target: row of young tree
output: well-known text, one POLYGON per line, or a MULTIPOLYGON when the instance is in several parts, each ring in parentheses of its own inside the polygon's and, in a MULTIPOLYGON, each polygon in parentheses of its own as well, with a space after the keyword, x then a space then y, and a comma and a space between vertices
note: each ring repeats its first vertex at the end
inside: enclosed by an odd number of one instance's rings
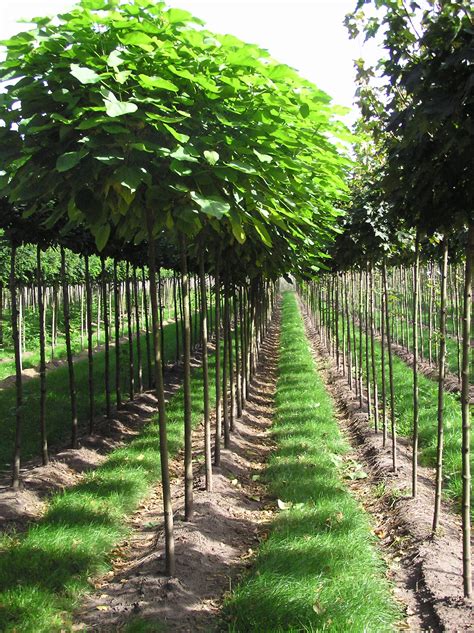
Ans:
MULTIPOLYGON (((331 106, 329 97, 288 67, 273 60, 266 51, 232 37, 213 34, 189 13, 149 0, 82 0, 78 6, 55 19, 37 18, 33 29, 5 41, 6 57, 0 68, 0 78, 9 82, 1 102, 0 152, 4 163, 0 190, 14 219, 5 229, 13 246, 28 242, 46 246, 52 241, 86 255, 99 254, 147 268, 153 381, 158 405, 159 443, 165 526, 166 573, 174 574, 173 509, 171 504, 160 317, 156 274, 160 265, 179 272, 182 300, 182 337, 177 340, 183 356, 185 517, 191 519, 193 487, 190 376, 191 332, 190 271, 199 277, 200 334, 204 383, 204 422, 206 485, 212 487, 210 408, 208 382, 208 344, 210 320, 212 314, 216 360, 214 462, 219 464, 221 436, 228 446, 233 398, 240 413, 274 303, 276 280, 285 273, 310 274, 318 270, 335 235, 341 202, 347 194, 344 181, 349 162, 340 142, 349 138, 331 106), (213 300, 208 322, 208 292, 212 288, 213 300)), ((62 294, 67 313, 68 287, 65 282, 62 294)), ((62 250, 62 269, 65 274, 66 259, 62 250)))
MULTIPOLYGON (((66 277, 69 289, 70 323, 73 352, 78 353, 85 349, 90 324, 96 349, 113 336, 112 330, 117 312, 119 336, 124 337, 128 330, 127 311, 133 314, 133 329, 137 330, 137 322, 145 325, 148 318, 146 301, 149 294, 148 274, 145 266, 138 266, 104 256, 104 267, 100 256, 81 256, 66 248, 66 277), (87 290, 90 285, 91 296, 90 315, 87 306, 87 290), (103 305, 104 283, 107 303, 103 305), (104 327, 104 321, 108 322, 108 331, 104 327), (104 307, 109 309, 104 315, 104 307)), ((45 250, 32 245, 25 245, 16 248, 15 277, 19 318, 20 357, 36 351, 41 340, 40 327, 44 329, 44 337, 50 351, 45 354, 51 360, 61 358, 63 350, 61 344, 64 338, 63 302, 61 290, 61 274, 60 249, 51 247, 45 250), (41 297, 38 288, 38 263, 41 275, 41 297), (40 298, 42 302, 43 322, 39 320, 40 298), (34 262, 29 256, 34 251, 34 262)), ((2 358, 5 362, 13 352, 13 342, 11 324, 11 297, 10 286, 11 250, 5 238, 2 253, 3 257, 2 280, 0 287, 0 345, 3 349, 2 358)), ((158 268, 158 300, 162 320, 178 319, 182 312, 182 292, 179 278, 170 270, 158 268)), ((193 307, 198 299, 198 280, 195 274, 190 283, 190 295, 193 307)), ((197 322, 191 332, 195 340, 199 334, 197 322)))
MULTIPOLYGON (((362 355, 352 348, 352 362, 360 364, 353 379, 362 399, 360 376, 364 362, 370 377, 370 342, 374 335, 376 319, 372 317, 372 286, 383 286, 379 301, 379 329, 384 338, 388 367, 387 413, 392 431, 393 465, 396 469, 396 442, 391 361, 394 339, 398 337, 412 351, 413 387, 412 443, 413 447, 413 496, 417 491, 417 463, 419 432, 419 363, 422 346, 424 356, 438 364, 438 454, 434 529, 438 525, 440 492, 442 483, 443 405, 447 346, 449 369, 460 376, 461 389, 462 483, 463 562, 464 595, 472 597, 470 500, 471 488, 470 461, 470 364, 472 360, 472 292, 474 261, 474 213, 472 209, 474 175, 472 158, 474 89, 472 78, 473 13, 471 3, 462 0, 445 2, 430 0, 422 4, 400 0, 358 0, 355 11, 346 17, 346 25, 352 37, 374 38, 383 49, 383 56, 374 67, 367 67, 362 59, 356 62, 358 84, 357 99, 362 115, 357 126, 359 141, 355 149, 357 164, 351 176, 351 200, 342 226, 344 230, 332 252, 334 263, 333 269, 344 275, 339 281, 350 296, 341 303, 366 330, 367 347, 362 355), (433 341, 435 297, 432 292, 439 294, 436 319, 438 341, 433 341), (351 287, 352 281, 365 285, 363 300, 351 287), (452 350, 451 336, 455 337, 456 345, 452 350), (438 280, 433 286, 433 269, 438 280), (425 324, 428 330, 428 340, 424 335, 425 324)), ((375 394, 375 382, 366 384, 368 403, 375 394)), ((340 313, 340 306, 333 306, 325 316, 340 313)), ((335 317, 334 328, 339 326, 339 317, 335 317)), ((341 314, 348 328, 347 314, 341 314)))

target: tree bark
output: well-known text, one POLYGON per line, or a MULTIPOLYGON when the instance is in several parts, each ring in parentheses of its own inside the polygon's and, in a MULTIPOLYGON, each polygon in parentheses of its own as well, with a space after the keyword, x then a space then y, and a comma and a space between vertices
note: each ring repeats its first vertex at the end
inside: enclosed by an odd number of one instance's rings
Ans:
POLYGON ((149 325, 148 302, 148 298, 146 290, 145 270, 142 266, 142 290, 144 301, 143 305, 144 307, 145 333, 146 351, 147 360, 148 380, 148 388, 151 389, 153 385, 152 372, 151 353, 150 336, 149 325))
POLYGON ((193 516, 193 485, 192 452, 191 385, 190 354, 190 348, 191 344, 190 337, 190 315, 188 298, 189 296, 189 280, 185 237, 181 236, 181 266, 182 282, 184 317, 184 381, 183 385, 184 405, 184 459, 185 481, 185 520, 190 521, 193 516))
POLYGON ((160 462, 161 469, 165 535, 165 574, 172 577, 175 573, 175 557, 173 519, 169 471, 169 461, 167 431, 167 421, 164 391, 161 349, 159 342, 159 323, 156 280, 156 252, 155 239, 153 235, 153 218, 151 210, 147 210, 148 252, 152 323, 152 333, 154 345, 154 367, 156 396, 158 404, 159 420, 160 462))
POLYGON ((43 282, 41 255, 41 247, 37 244, 37 284, 38 300, 39 322, 40 361, 40 401, 39 414, 41 441, 41 452, 43 465, 47 465, 49 462, 47 437, 46 426, 46 361, 45 338, 45 311, 44 307, 43 282))
POLYGON ((397 470, 397 442, 396 431, 395 408, 394 390, 393 369, 392 347, 391 334, 391 329, 388 298, 388 290, 386 268, 386 262, 384 258, 382 266, 383 283, 384 291, 385 319, 385 325, 387 345, 389 372, 390 413, 392 444, 392 468, 395 473, 397 470))
POLYGON ((115 382, 116 404, 117 410, 121 408, 122 404, 121 389, 121 357, 120 350, 121 352, 120 339, 120 288, 118 280, 118 264, 117 259, 114 259, 114 281, 113 279, 114 287, 114 318, 115 340, 115 382))
POLYGON ((464 594, 466 598, 472 598, 471 544, 470 505, 470 488, 471 484, 470 461, 470 420, 471 416, 470 405, 470 376, 471 346, 470 342, 472 314, 472 294, 474 263, 474 221, 470 220, 468 231, 468 239, 466 249, 466 258, 464 284, 462 330, 461 394, 462 420, 462 479, 463 483, 462 498, 463 555, 463 576, 464 594))
POLYGON ((215 288, 215 331, 216 329, 215 342, 216 346, 215 351, 215 363, 216 403, 216 418, 215 441, 214 462, 215 466, 220 466, 220 460, 221 437, 222 429, 221 404, 221 364, 220 343, 221 313, 220 306, 221 302, 220 295, 220 253, 218 250, 216 257, 215 288))
POLYGON ((12 334, 14 348, 15 364, 16 409, 15 441, 12 470, 12 489, 17 491, 20 487, 21 447, 23 415, 23 388, 21 366, 20 335, 18 324, 19 312, 18 314, 17 295, 16 264, 16 246, 12 244, 11 253, 10 284, 11 300, 11 312, 12 334))
POLYGON ((67 357, 69 380, 69 385, 71 412, 71 445, 75 450, 78 446, 78 428, 77 405, 77 399, 73 358, 71 345, 70 322, 70 315, 69 302, 68 285, 66 273, 66 267, 65 252, 63 247, 61 247, 61 277, 63 292, 64 325, 65 330, 67 357))
POLYGON ((86 320, 87 330, 88 352, 88 385, 89 407, 89 433, 92 434, 94 429, 94 417, 95 413, 94 398, 93 358, 93 344, 92 321, 92 296, 89 263, 89 256, 85 254, 85 278, 86 300, 86 320))
POLYGON ((201 253, 199 261, 200 286, 201 298, 201 327, 202 349, 203 392, 204 424, 204 441, 205 463, 206 491, 212 491, 212 466, 211 443, 210 409, 209 398, 208 346, 207 315, 207 303, 206 282, 204 262, 204 255, 201 253))
POLYGON ((412 447, 412 496, 415 498, 417 494, 418 452, 418 446, 419 432, 418 428, 419 420, 419 401, 418 378, 418 321, 419 311, 418 307, 419 295, 419 236, 417 232, 415 247, 415 260, 413 276, 413 424, 412 447))
POLYGON ((129 358, 129 397, 130 401, 134 401, 135 389, 135 383, 134 385, 135 377, 134 360, 133 337, 132 308, 131 304, 130 281, 130 272, 129 261, 126 264, 126 277, 125 284, 126 300, 127 322, 128 336, 129 358))
POLYGON ((136 336, 137 362, 137 389, 139 393, 143 391, 143 374, 142 365, 141 342, 140 320, 139 299, 139 295, 136 266, 133 266, 133 282, 134 300, 135 314, 136 336))
POLYGON ((109 323, 108 302, 106 277, 105 258, 101 256, 101 281, 102 293, 103 315, 104 332, 105 352, 104 377, 104 384, 106 403, 106 417, 110 419, 111 413, 110 382, 110 351, 109 328, 109 323))
POLYGON ((440 310, 439 343, 438 374, 438 381, 437 440, 436 474, 435 489, 435 501, 433 521, 433 533, 438 529, 441 506, 442 484, 442 477, 444 434, 444 390, 446 358, 446 321, 447 313, 446 309, 447 287, 448 257, 448 242, 446 236, 443 241, 442 247, 441 286, 440 299, 441 303, 440 310))

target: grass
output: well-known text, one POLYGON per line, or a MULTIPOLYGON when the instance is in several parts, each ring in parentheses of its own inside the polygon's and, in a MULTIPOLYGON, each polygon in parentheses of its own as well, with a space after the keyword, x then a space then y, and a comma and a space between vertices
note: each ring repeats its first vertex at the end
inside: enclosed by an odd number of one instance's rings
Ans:
POLYGON ((293 293, 284 293, 283 314, 274 432, 277 449, 270 459, 265 476, 272 494, 285 503, 286 508, 278 514, 272 525, 268 539, 259 548, 253 569, 226 602, 226 614, 230 622, 229 630, 239 632, 319 631, 380 633, 393 630, 400 613, 393 600, 383 564, 376 550, 368 517, 344 486, 344 456, 348 451, 348 445, 339 433, 332 402, 315 368, 293 293))
MULTIPOLYGON (((109 569, 112 551, 129 532, 126 519, 149 493, 151 488, 160 478, 159 440, 157 424, 147 424, 139 436, 128 444, 112 452, 104 463, 94 471, 86 474, 81 483, 63 493, 54 495, 43 518, 23 536, 4 536, 0 543, 0 630, 5 632, 42 633, 69 630, 72 612, 85 592, 92 590, 90 579, 109 569)), ((183 399, 181 388, 168 404, 169 436, 170 455, 175 455, 183 444, 183 399)), ((192 371, 192 422, 195 427, 202 419, 202 370, 195 367, 192 371)), ((210 382, 211 398, 215 395, 214 374, 214 356, 210 356, 210 382)), ((161 630, 158 625, 151 629, 137 622, 128 630, 161 630)))

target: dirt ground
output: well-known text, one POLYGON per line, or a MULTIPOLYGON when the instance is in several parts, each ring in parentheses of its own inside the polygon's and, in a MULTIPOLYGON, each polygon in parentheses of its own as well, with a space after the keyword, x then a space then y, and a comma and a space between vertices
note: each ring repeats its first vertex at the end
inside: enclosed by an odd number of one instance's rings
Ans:
POLYGON ((351 488, 374 520, 374 533, 378 538, 390 570, 390 576, 395 584, 397 597, 407 606, 408 625, 412 631, 446 631, 451 632, 474 631, 474 603, 463 598, 462 569, 462 545, 461 518, 453 510, 451 504, 443 501, 439 532, 434 538, 431 533, 434 498, 434 469, 419 466, 418 494, 416 500, 410 496, 411 482, 411 446, 402 438, 398 438, 398 468, 395 474, 392 469, 391 439, 388 435, 387 446, 383 446, 382 435, 369 427, 366 409, 360 409, 358 399, 348 386, 345 378, 337 371, 334 360, 323 348, 311 318, 304 307, 300 305, 304 318, 308 337, 311 342, 316 361, 325 379, 327 387, 334 399, 341 427, 349 438, 357 458, 366 468, 369 478, 352 482, 351 488))
POLYGON ((224 595, 230 590, 244 569, 249 566, 260 539, 265 537, 265 527, 276 508, 275 502, 265 497, 265 492, 258 479, 272 445, 269 433, 273 412, 279 333, 279 317, 273 321, 262 349, 261 362, 251 386, 248 400, 242 418, 236 421, 229 449, 222 450, 221 466, 214 469, 212 492, 206 492, 203 469, 203 428, 198 428, 193 437, 195 465, 194 516, 188 523, 183 520, 184 487, 183 480, 183 454, 178 455, 171 465, 171 471, 176 475, 171 484, 174 507, 176 555, 176 576, 170 580, 163 575, 163 547, 161 490, 159 486, 136 513, 131 522, 132 532, 129 539, 118 548, 118 555, 113 562, 113 571, 96 581, 97 591, 86 599, 76 616, 75 630, 110 632, 121 630, 133 616, 165 624, 168 630, 183 632, 209 631, 219 627, 220 608, 224 595))

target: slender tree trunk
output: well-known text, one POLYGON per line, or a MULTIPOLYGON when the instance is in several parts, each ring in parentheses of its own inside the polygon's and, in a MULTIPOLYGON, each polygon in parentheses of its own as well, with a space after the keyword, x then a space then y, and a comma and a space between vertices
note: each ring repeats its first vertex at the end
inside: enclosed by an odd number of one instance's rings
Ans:
POLYGON ((191 329, 188 297, 189 295, 189 281, 185 239, 182 235, 181 242, 181 266, 182 282, 184 317, 184 382, 183 386, 184 402, 184 459, 185 481, 185 520, 190 521, 193 516, 193 484, 192 451, 191 384, 190 355, 191 355, 190 327, 191 329))
POLYGON ((12 244, 11 251, 10 286, 11 298, 11 312, 12 334, 14 350, 15 362, 16 410, 15 442, 14 449, 12 475, 12 489, 17 491, 20 487, 21 447, 23 415, 22 411, 23 407, 23 388, 21 366, 20 337, 18 322, 19 315, 17 301, 16 257, 16 246, 12 244))
POLYGON ((129 358, 129 399, 133 402, 135 393, 135 377, 134 360, 133 337, 132 308, 131 304, 130 281, 130 272, 129 261, 126 264, 126 278, 125 282, 126 302, 128 336, 129 358))
POLYGON ((164 365, 166 362, 164 342, 164 328, 163 315, 162 292, 162 287, 161 268, 158 268, 158 304, 159 310, 160 332, 160 338, 161 354, 163 366, 163 372, 164 370, 164 365))
POLYGON ((386 299, 382 281, 381 294, 381 364, 382 398, 382 425, 383 447, 386 447, 387 433, 387 413, 386 382, 385 353, 385 343, 386 335, 385 331, 386 327, 385 304, 386 299))
POLYGON ((368 263, 366 263, 365 286, 365 315, 365 354, 366 374, 367 396, 367 407, 369 422, 372 416, 371 403, 371 369, 369 359, 369 344, 370 340, 369 315, 369 270, 368 263))
POLYGON ((239 312, 240 334, 241 362, 241 404, 242 410, 244 409, 246 396, 246 361, 245 338, 244 311, 244 307, 243 303, 244 299, 244 292, 242 286, 239 289, 239 312))
POLYGON ((155 240, 153 236, 153 218, 151 210, 147 210, 148 250, 152 327, 154 358, 155 389, 158 405, 159 423, 160 462, 161 468, 162 490, 164 513, 165 541, 165 574, 173 577, 175 573, 175 557, 173 519, 169 471, 169 461, 167 431, 167 418, 164 391, 161 349, 159 342, 159 320, 157 298, 156 275, 156 251, 155 240))
POLYGON ((224 286, 224 303, 223 326, 223 396, 223 416, 224 438, 224 447, 228 449, 230 442, 230 430, 229 417, 228 394, 228 380, 229 358, 228 329, 228 288, 227 277, 224 286))
POLYGON ((175 362, 178 363, 180 358, 180 339, 179 332, 178 313, 177 300, 176 277, 177 276, 173 275, 173 297, 174 309, 175 331, 175 340, 176 338, 175 347, 175 362))
POLYGON ((106 277, 105 258, 101 256, 101 279, 102 295, 103 313, 104 335, 105 348, 104 383, 106 403, 106 417, 110 419, 111 413, 110 381, 110 351, 109 328, 109 316, 108 307, 107 286, 106 277))
POLYGON ((229 294, 227 312, 227 324, 228 346, 229 368, 229 391, 230 395, 229 404, 229 428, 231 432, 234 430, 234 404, 235 406, 234 375, 233 350, 231 319, 231 303, 230 286, 228 289, 229 294))
POLYGON ((137 386, 138 392, 142 392, 143 388, 143 374, 142 365, 141 342, 140 320, 139 297, 139 293, 137 275, 136 267, 134 265, 133 272, 133 280, 134 300, 135 314, 136 336, 137 360, 137 386))
POLYGON ((394 389, 393 370, 392 345, 391 336, 391 328, 389 311, 388 290, 386 268, 386 263, 384 258, 382 272, 383 278, 384 294, 385 316, 385 325, 387 345, 389 372, 390 411, 392 443, 392 463, 393 471, 397 472, 397 439, 396 432, 395 409, 394 389))
POLYGON ((84 348, 84 295, 82 289, 82 285, 79 286, 80 309, 80 342, 81 352, 84 348))
POLYGON ((340 368, 340 349, 339 326, 339 278, 337 274, 336 274, 333 280, 333 292, 335 296, 334 309, 335 336, 336 367, 339 372, 340 368))
POLYGON ((415 259, 413 279, 413 424, 412 447, 412 496, 415 498, 417 494, 418 448, 419 430, 418 432, 419 416, 419 401, 418 378, 418 324, 419 278, 419 237, 417 233, 415 248, 415 259))
POLYGON ((462 420, 462 479, 463 483, 462 498, 463 553, 463 574, 464 594, 466 598, 472 598, 471 544, 470 505, 470 488, 471 484, 470 461, 470 420, 471 416, 470 405, 470 373, 471 351, 472 291, 474 267, 474 220, 469 223, 466 253, 463 305, 462 334, 461 394, 462 420))
POLYGON ((153 383, 152 374, 151 352, 150 337, 149 325, 148 302, 148 298, 146 290, 145 270, 142 266, 142 292, 144 300, 144 311, 145 329, 146 333, 145 337, 146 347, 147 364, 148 376, 148 388, 152 388, 153 383))
POLYGON ((458 284, 457 265, 454 266, 453 283, 454 295, 455 299, 454 320, 454 324, 457 346, 457 367, 458 381, 462 384, 461 346, 461 338, 460 315, 460 293, 458 288, 458 284))
POLYGON ((207 315, 207 302, 206 283, 204 261, 204 255, 201 253, 199 261, 200 286, 201 298, 201 326, 202 348, 203 392, 204 424, 204 443, 205 463, 206 491, 212 491, 212 466, 211 443, 210 409, 209 398, 208 346, 207 315))
POLYGON ((237 295, 237 291, 235 288, 233 295, 233 306, 234 326, 235 348, 235 363, 236 401, 236 413, 238 418, 240 418, 242 414, 242 393, 241 384, 240 361, 240 342, 239 340, 240 336, 238 318, 237 295))
POLYGON ((220 306, 221 302, 220 295, 220 254, 218 250, 216 257, 215 288, 215 325, 216 331, 215 340, 216 344, 215 353, 215 366, 216 376, 215 380, 216 386, 216 418, 215 441, 214 462, 215 466, 220 466, 220 457, 222 425, 221 408, 221 362, 220 343, 221 313, 220 306))
POLYGON ((121 357, 120 334, 120 287, 118 279, 118 263, 116 259, 114 259, 114 318, 115 340, 115 381, 116 403, 117 409, 120 409, 122 405, 121 388, 121 357))
POLYGON ((94 430, 94 417, 95 413, 94 400, 94 389, 93 366, 93 343, 92 320, 92 295, 89 264, 89 256, 85 254, 85 279, 86 301, 86 314, 87 330, 88 352, 88 385, 89 407, 89 433, 92 434, 94 430))
POLYGON ((64 321, 69 379, 69 384, 71 411, 71 445, 75 450, 78 446, 78 429, 77 400, 73 358, 71 345, 70 322, 69 297, 68 290, 68 285, 66 273, 66 265, 65 252, 63 247, 61 247, 61 278, 63 290, 63 299, 64 321))
POLYGON ((349 308, 348 280, 346 274, 344 274, 344 297, 345 313, 346 325, 347 337, 346 335, 347 343, 347 355, 348 377, 348 384, 351 391, 353 387, 352 374, 353 369, 352 366, 352 353, 351 330, 349 308))
POLYGON ((359 275, 359 399, 360 409, 363 405, 363 340, 363 328, 362 305, 362 269, 359 275))
POLYGON ((41 248, 38 244, 37 249, 37 286, 38 298, 39 320, 40 363, 40 409, 39 413, 41 441, 41 452, 43 465, 47 465, 49 461, 46 425, 46 361, 45 338, 45 313, 44 306, 42 265, 41 258, 41 248))
POLYGON ((447 313, 446 308, 447 286, 448 258, 448 242, 446 236, 443 241, 443 249, 441 273, 441 296, 439 336, 438 383, 438 403, 437 420, 438 424, 437 441, 436 475, 435 490, 435 501, 433 523, 433 533, 438 529, 441 506, 442 484, 443 451, 444 437, 444 391, 445 375, 446 353, 446 319, 447 313))
POLYGON ((377 367, 375 353, 375 324, 374 291, 374 279, 373 266, 370 265, 369 279, 370 285, 370 313, 369 317, 370 325, 370 337, 371 359, 373 390, 373 399, 374 427, 376 432, 378 432, 379 420, 379 412, 377 374, 377 367))

